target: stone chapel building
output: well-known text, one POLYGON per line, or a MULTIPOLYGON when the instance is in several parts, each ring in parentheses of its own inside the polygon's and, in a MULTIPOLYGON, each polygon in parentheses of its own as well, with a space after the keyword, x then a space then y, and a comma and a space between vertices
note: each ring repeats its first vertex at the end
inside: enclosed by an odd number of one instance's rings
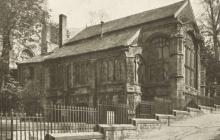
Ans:
POLYGON ((38 87, 49 103, 84 104, 84 105, 93 106, 102 101, 110 101, 116 103, 126 103, 130 106, 134 106, 142 100, 159 100, 161 99, 173 102, 179 105, 185 105, 197 96, 201 94, 204 90, 200 83, 200 71, 201 67, 200 56, 200 47, 201 39, 190 2, 185 0, 167 6, 147 11, 126 17, 88 27, 83 30, 71 39, 63 43, 65 39, 66 19, 65 15, 60 15, 60 31, 59 35, 60 41, 60 48, 49 54, 31 58, 18 64, 19 77, 19 81, 24 84, 27 80, 38 81, 38 87))

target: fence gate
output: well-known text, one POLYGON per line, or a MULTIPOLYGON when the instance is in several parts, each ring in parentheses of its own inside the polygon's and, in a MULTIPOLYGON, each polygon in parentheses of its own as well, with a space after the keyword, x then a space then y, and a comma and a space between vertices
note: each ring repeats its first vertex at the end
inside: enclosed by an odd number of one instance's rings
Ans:
POLYGON ((129 118, 128 110, 128 106, 125 104, 99 104, 98 107, 98 123, 101 124, 128 124, 132 121, 129 118))
POLYGON ((173 103, 158 101, 151 102, 147 101, 142 101, 141 104, 140 102, 136 108, 136 117, 141 118, 155 118, 155 114, 172 114, 172 111, 174 108, 172 104, 173 103))
POLYGON ((136 109, 136 117, 139 118, 153 118, 154 116, 154 106, 152 105, 155 105, 151 102, 142 102, 140 103, 139 103, 136 109))

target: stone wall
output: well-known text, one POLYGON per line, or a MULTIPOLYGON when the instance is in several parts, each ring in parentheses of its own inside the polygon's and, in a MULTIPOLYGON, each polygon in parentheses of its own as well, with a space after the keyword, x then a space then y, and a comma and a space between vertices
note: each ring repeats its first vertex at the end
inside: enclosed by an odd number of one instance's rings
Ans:
POLYGON ((87 54, 75 57, 70 57, 58 60, 51 61, 47 61, 45 65, 49 64, 48 65, 50 76, 50 85, 49 89, 52 93, 55 90, 59 90, 68 94, 72 97, 74 97, 70 103, 78 102, 79 103, 90 103, 91 106, 96 102, 92 100, 97 97, 99 101, 100 100, 107 100, 117 102, 126 102, 125 90, 126 76, 125 65, 126 61, 122 51, 118 50, 112 50, 114 51, 99 52, 91 54, 87 54))
MULTIPOLYGON (((42 76, 35 76, 40 79, 41 83, 40 88, 42 88, 43 92, 47 92, 48 98, 53 98, 55 104, 57 99, 64 103, 77 104, 92 106, 96 105, 98 101, 108 101, 118 103, 126 103, 134 109, 138 102, 142 99, 166 98, 168 100, 178 103, 180 99, 185 100, 184 92, 196 95, 200 89, 194 89, 185 85, 184 76, 184 63, 185 65, 184 58, 185 57, 184 50, 184 41, 185 33, 183 30, 188 28, 193 29, 188 26, 184 26, 172 17, 144 24, 139 26, 141 30, 137 43, 132 46, 129 46, 125 49, 117 48, 109 50, 95 52, 52 60, 48 60, 40 64, 40 70, 38 64, 33 64, 37 72, 43 72, 42 76), (168 45, 169 53, 165 63, 155 64, 160 67, 153 72, 157 75, 161 75, 165 77, 163 80, 152 82, 149 78, 150 73, 148 69, 151 62, 150 56, 157 50, 151 46, 151 41, 153 37, 165 37, 169 43, 168 45), (161 74, 161 69, 164 70, 161 74)), ((199 57, 198 55, 198 74, 200 68, 199 57)), ((21 72, 23 67, 29 67, 29 64, 23 64, 27 66, 21 66, 21 72)))
MULTIPOLYGON (((175 88, 175 85, 172 84, 173 79, 172 79, 174 74, 175 76, 176 72, 176 60, 172 54, 172 44, 170 36, 176 32, 176 21, 169 18, 160 22, 158 22, 152 25, 147 25, 142 28, 142 33, 140 43, 143 49, 143 58, 146 66, 144 79, 143 90, 143 98, 147 99, 151 98, 163 96, 168 96, 177 90, 175 88), (155 82, 152 82, 148 77, 152 75, 148 69, 150 66, 147 65, 152 64, 151 60, 151 54, 155 54, 152 57, 156 57, 157 54, 156 49, 152 48, 151 41, 153 39, 158 37, 165 37, 170 43, 169 47, 168 45, 170 52, 169 50, 170 55, 167 60, 167 70, 166 77, 164 80, 160 80, 155 82)), ((158 68, 158 69, 154 71, 156 73, 158 73, 157 76, 159 75, 159 71, 158 72, 156 71, 164 68, 158 68)), ((163 64, 157 64, 158 66, 163 64)))
POLYGON ((124 125, 126 124, 117 125, 116 124, 112 125, 104 124, 102 125, 103 124, 99 125, 99 131, 104 134, 105 137, 103 138, 106 140, 120 140, 129 138, 133 137, 133 138, 137 136, 138 132, 137 134, 136 127, 132 125, 124 125))
POLYGON ((154 25, 147 25, 143 26, 140 37, 139 44, 142 48, 142 53, 143 59, 145 63, 145 72, 144 81, 142 85, 143 94, 142 98, 146 100, 152 99, 163 96, 163 98, 169 99, 173 102, 178 106, 183 106, 185 98, 185 93, 193 95, 199 94, 200 90, 200 51, 196 37, 194 41, 197 52, 197 61, 196 65, 197 65, 196 71, 197 88, 191 87, 185 84, 185 57, 187 57, 185 53, 185 49, 186 39, 185 39, 189 31, 194 31, 196 34, 196 30, 193 24, 185 25, 181 23, 171 19, 167 19, 160 22, 154 23, 154 25), (160 65, 166 64, 168 66, 155 69, 154 71, 158 76, 161 71, 155 71, 157 70, 166 69, 166 76, 163 80, 153 81, 149 79, 149 75, 151 75, 151 71, 147 70, 150 66, 149 65, 153 59, 151 61, 151 55, 155 56, 154 51, 157 51, 152 48, 151 40, 158 37, 162 37, 167 39, 169 43, 169 54, 168 58, 164 60, 163 64, 155 64, 160 65))

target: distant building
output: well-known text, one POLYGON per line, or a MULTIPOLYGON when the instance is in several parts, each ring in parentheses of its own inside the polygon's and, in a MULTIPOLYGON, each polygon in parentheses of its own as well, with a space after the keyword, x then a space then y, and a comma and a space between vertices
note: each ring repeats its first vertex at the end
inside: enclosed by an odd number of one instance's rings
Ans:
POLYGON ((64 43, 66 30, 66 16, 60 15, 60 31, 59 35, 60 41, 60 48, 48 55, 38 56, 19 63, 19 81, 25 84, 26 80, 38 81, 41 92, 47 99, 48 103, 84 104, 90 106, 96 105, 98 101, 108 101, 118 103, 126 103, 131 107, 133 107, 142 100, 158 100, 163 99, 175 103, 180 106, 184 106, 191 102, 200 94, 202 89, 201 84, 200 39, 199 31, 196 23, 191 5, 188 1, 183 1, 166 6, 118 19, 85 28, 73 38, 64 43))

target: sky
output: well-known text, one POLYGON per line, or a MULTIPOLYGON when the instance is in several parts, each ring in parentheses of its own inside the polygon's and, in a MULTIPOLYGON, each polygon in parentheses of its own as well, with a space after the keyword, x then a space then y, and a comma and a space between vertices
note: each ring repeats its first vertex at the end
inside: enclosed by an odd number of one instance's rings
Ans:
MULTIPOLYGON (((51 12, 52 19, 54 22, 58 22, 58 15, 61 14, 65 14, 67 17, 67 27, 70 28, 83 28, 89 25, 89 14, 90 12, 99 11, 105 11, 106 14, 107 12, 108 17, 107 21, 127 16, 141 12, 152 9, 171 4, 179 1, 181 0, 48 0, 48 5, 51 12)), ((201 0, 191 0, 192 6, 196 17, 198 17, 202 11, 202 7, 200 3, 201 0)))

